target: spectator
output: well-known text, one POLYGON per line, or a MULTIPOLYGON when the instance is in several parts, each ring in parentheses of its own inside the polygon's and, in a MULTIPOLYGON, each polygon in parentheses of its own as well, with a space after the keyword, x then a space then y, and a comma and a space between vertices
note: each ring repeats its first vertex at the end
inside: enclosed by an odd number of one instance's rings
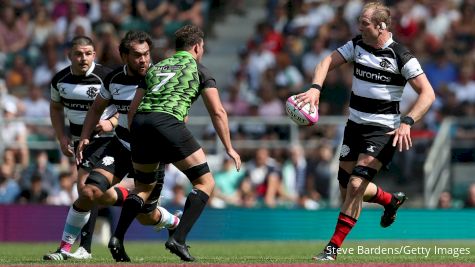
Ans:
POLYGON ((24 56, 20 54, 16 54, 13 59, 12 67, 7 71, 5 76, 7 89, 8 87, 11 93, 16 96, 23 97, 25 94, 27 86, 31 83, 33 75, 33 71, 26 61, 24 56))
POLYGON ((13 178, 6 175, 4 171, 4 165, 0 166, 0 204, 9 204, 14 203, 20 193, 20 188, 18 184, 13 178))
POLYGON ((40 150, 37 154, 35 158, 35 162, 23 171, 20 182, 21 188, 30 188, 32 185, 34 177, 39 175, 41 179, 41 183, 44 189, 47 190, 48 194, 56 194, 59 190, 59 186, 58 175, 56 170, 54 166, 49 162, 47 152, 44 150, 40 150))
POLYGON ((50 36, 45 42, 42 47, 43 55, 42 60, 44 62, 34 69, 33 80, 34 85, 38 86, 44 91, 48 91, 51 80, 54 74, 67 67, 70 64, 66 61, 61 61, 58 57, 58 53, 54 47, 59 45, 58 41, 57 41, 55 36, 50 36))
POLYGON ((296 66, 292 65, 290 57, 287 53, 279 53, 276 57, 276 67, 275 84, 280 87, 288 88, 288 93, 293 94, 300 92, 303 86, 303 82, 304 80, 303 76, 296 66))
POLYGON ((49 107, 49 101, 45 97, 40 87, 35 85, 31 84, 28 89, 28 95, 22 100, 25 107, 23 116, 30 118, 49 118, 50 114, 49 107))
POLYGON ((99 40, 95 42, 96 57, 97 61, 103 65, 113 69, 123 64, 118 49, 120 42, 116 31, 114 27, 111 23, 102 23, 97 29, 97 40, 99 40))
POLYGON ((49 15, 48 11, 44 5, 39 5, 38 8, 33 15, 34 19, 30 21, 28 28, 29 29, 28 33, 30 40, 30 56, 32 57, 32 61, 36 64, 38 59, 42 53, 41 48, 47 39, 55 34, 54 30, 55 24, 51 19, 49 15))
POLYGON ((42 182, 41 174, 35 172, 31 178, 31 184, 29 187, 25 187, 20 194, 18 199, 17 202, 21 204, 33 203, 36 204, 47 204, 48 192, 42 188, 44 188, 44 186, 42 182))
POLYGON ((25 123, 22 121, 17 121, 13 120, 17 117, 18 109, 17 102, 14 102, 14 98, 8 98, 4 97, 3 105, 3 116, 5 120, 4 125, 0 129, 0 133, 2 137, 2 141, 5 143, 5 148, 10 149, 14 152, 15 156, 16 162, 20 163, 23 168, 28 166, 29 160, 29 152, 27 144, 27 129, 25 123))
POLYGON ((303 147, 299 145, 293 145, 288 149, 289 157, 284 163, 282 169, 282 180, 283 190, 289 199, 299 203, 303 207, 307 209, 314 209, 318 207, 318 203, 315 201, 307 197, 306 192, 306 186, 307 160, 306 160, 303 147))
POLYGON ((324 41, 320 38, 314 38, 314 39, 311 45, 311 50, 305 53, 302 59, 302 68, 306 79, 309 80, 313 78, 315 66, 324 58, 331 53, 331 51, 325 47, 325 45, 324 41))
POLYGON ((77 185, 74 177, 71 173, 67 172, 63 172, 59 174, 59 178, 60 190, 56 194, 48 196, 47 203, 53 205, 60 205, 69 206, 73 204, 78 197, 77 185))
POLYGON ((260 104, 258 106, 258 115, 265 118, 282 116, 285 114, 283 102, 277 98, 277 97, 271 86, 267 84, 263 84, 258 92, 261 100, 260 104))
POLYGON ((465 202, 465 208, 475 208, 475 183, 472 183, 469 187, 467 191, 467 196, 465 202))
POLYGON ((248 114, 249 108, 249 103, 242 98, 240 94, 240 90, 238 85, 232 84, 231 84, 227 92, 228 94, 224 97, 223 101, 223 105, 226 111, 229 115, 230 116, 244 116, 248 114))
POLYGON ((4 46, 2 50, 0 44, 0 50, 9 53, 25 52, 24 50, 28 47, 28 25, 22 20, 18 18, 15 14, 14 8, 9 5, 5 5, 2 9, 0 13, 0 43, 4 46))
POLYGON ((443 209, 449 209, 453 207, 452 202, 452 196, 450 193, 450 192, 445 191, 440 194, 438 205, 438 208, 443 209))
POLYGON ((473 66, 470 62, 466 62, 462 67, 460 71, 460 76, 459 80, 455 82, 448 85, 448 89, 454 93, 459 103, 466 102, 471 103, 475 103, 475 81, 473 80, 474 74, 474 70, 473 66))
POLYGON ((281 184, 281 176, 280 171, 274 159, 270 158, 268 148, 260 148, 256 150, 254 159, 245 164, 246 169, 245 176, 240 186, 240 192, 241 196, 246 197, 255 195, 258 199, 263 201, 266 206, 272 208, 277 206, 279 192, 281 184))
POLYGON ((234 161, 230 158, 226 157, 223 161, 221 170, 215 173, 215 187, 212 200, 210 202, 213 207, 223 208, 229 205, 234 206, 239 206, 243 205, 238 192, 239 186, 243 177, 243 172, 237 172, 234 167, 234 161))
POLYGON ((331 162, 334 155, 332 147, 328 143, 323 143, 317 147, 314 152, 315 153, 309 163, 307 169, 307 181, 306 185, 310 198, 316 201, 320 200, 321 198, 325 199, 329 199, 329 190, 330 180, 334 178, 331 169, 331 162))

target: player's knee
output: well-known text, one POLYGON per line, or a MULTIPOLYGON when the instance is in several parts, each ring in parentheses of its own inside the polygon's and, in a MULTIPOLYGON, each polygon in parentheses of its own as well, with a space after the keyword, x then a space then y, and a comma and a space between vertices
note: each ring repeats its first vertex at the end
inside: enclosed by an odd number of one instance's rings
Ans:
POLYGON ((86 183, 86 188, 92 186, 97 188, 103 193, 105 192, 111 187, 110 183, 108 179, 105 175, 100 172, 92 170, 91 172, 86 180, 85 185, 86 183))
POLYGON ((368 181, 372 181, 376 175, 378 171, 376 169, 365 166, 357 165, 353 170, 352 175, 355 176, 362 178, 368 181))
POLYGON ((79 198, 82 203, 92 203, 96 202, 96 200, 102 196, 102 192, 96 187, 91 185, 86 184, 82 189, 80 193, 80 197, 79 198))
POLYGON ((350 178, 351 174, 347 172, 347 171, 340 167, 338 173, 338 180, 341 187, 346 189, 348 185, 350 178))
MULTIPOLYGON (((200 164, 192 167, 188 169, 183 171, 183 172, 188 178, 191 182, 195 181, 196 180, 205 174, 210 172, 209 166, 208 166, 207 162, 200 164)), ((211 181, 213 184, 214 187, 214 181, 212 178, 211 181)))

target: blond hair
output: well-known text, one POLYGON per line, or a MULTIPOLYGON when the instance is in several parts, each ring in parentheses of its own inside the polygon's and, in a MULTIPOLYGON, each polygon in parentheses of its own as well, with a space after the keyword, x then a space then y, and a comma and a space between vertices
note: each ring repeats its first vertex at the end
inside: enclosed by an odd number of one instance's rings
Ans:
POLYGON ((391 18, 390 9, 382 3, 378 1, 374 1, 376 2, 370 2, 365 4, 362 9, 362 13, 366 12, 368 10, 373 10, 373 12, 371 18, 372 22, 373 22, 377 25, 381 25, 382 22, 384 22, 386 26, 385 28, 389 28, 391 24, 391 18))

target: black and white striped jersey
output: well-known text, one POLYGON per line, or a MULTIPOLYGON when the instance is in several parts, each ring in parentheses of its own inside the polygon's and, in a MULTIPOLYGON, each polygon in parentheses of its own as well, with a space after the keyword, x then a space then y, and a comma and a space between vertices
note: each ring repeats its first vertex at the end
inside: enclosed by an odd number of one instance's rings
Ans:
MULTIPOLYGON (((98 64, 93 63, 90 69, 83 76, 73 75, 70 66, 60 71, 52 78, 51 89, 51 99, 52 101, 61 103, 64 107, 66 117, 69 121, 71 134, 75 140, 80 137, 85 118, 88 111, 103 84, 104 77, 112 70, 108 68, 98 64)), ((109 105, 101 116, 101 119, 105 119, 110 117, 116 113, 116 109, 113 105, 109 105)))
POLYGON ((122 144, 130 150, 130 134, 128 128, 128 119, 127 114, 129 110, 130 104, 134 97, 139 84, 143 81, 143 77, 131 76, 127 75, 127 66, 125 65, 122 67, 117 68, 113 71, 105 78, 103 88, 102 86, 99 94, 103 99, 110 100, 110 103, 114 104, 119 113, 119 124, 115 130, 118 137, 122 144))
POLYGON ((402 97, 403 90, 408 80, 424 73, 417 59, 403 46, 390 38, 381 49, 376 49, 364 43, 360 35, 359 35, 337 49, 346 61, 354 63, 354 70, 352 82, 352 91, 350 103, 350 112, 349 119, 357 123, 362 124, 383 125, 392 128, 399 127, 400 119, 399 103, 402 97))

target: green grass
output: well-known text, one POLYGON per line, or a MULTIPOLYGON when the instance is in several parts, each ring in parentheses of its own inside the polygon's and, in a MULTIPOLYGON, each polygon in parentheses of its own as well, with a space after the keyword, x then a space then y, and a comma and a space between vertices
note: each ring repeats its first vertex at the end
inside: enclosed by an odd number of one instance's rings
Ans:
MULTIPOLYGON (((403 240, 399 241, 348 241, 344 247, 354 249, 352 254, 340 254, 336 263, 444 263, 475 263, 475 241, 471 240, 438 241, 412 240, 403 240), (377 252, 376 248, 386 249, 386 250, 402 247, 413 250, 401 254, 377 252), (453 255, 454 250, 463 248, 468 255, 453 255), (440 254, 434 254, 435 246, 446 250, 440 254), (430 248, 431 250, 428 256, 417 253, 430 248), (372 247, 372 252, 367 254, 372 247), (362 252, 361 248, 367 250, 362 252)), ((198 260, 199 264, 312 264, 311 257, 320 251, 325 246, 325 241, 303 242, 288 241, 270 242, 259 241, 235 242, 207 242, 189 241, 190 251, 198 260)), ((25 265, 32 265, 57 264, 52 262, 46 262, 42 260, 42 255, 55 249, 57 243, 0 243, 0 265, 20 264, 25 265)), ((163 242, 128 242, 125 246, 133 264, 176 264, 181 263, 177 257, 165 250, 163 242)), ((105 246, 94 244, 93 249, 93 259, 86 262, 90 264, 113 264, 114 262, 105 246)), ((85 265, 85 261, 69 261, 57 263, 62 264, 85 265)))

